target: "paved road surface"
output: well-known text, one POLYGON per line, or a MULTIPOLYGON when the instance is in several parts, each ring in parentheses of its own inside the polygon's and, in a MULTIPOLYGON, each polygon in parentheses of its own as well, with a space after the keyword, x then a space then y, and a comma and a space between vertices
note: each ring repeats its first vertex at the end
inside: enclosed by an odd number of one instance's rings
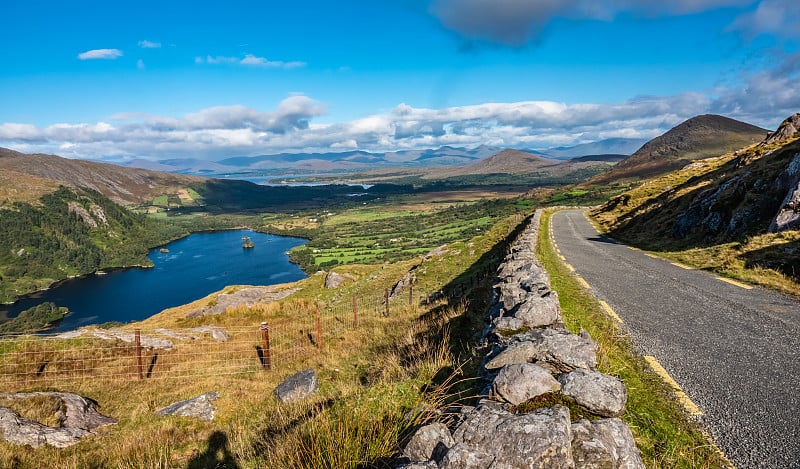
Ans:
POLYGON ((682 268, 662 259, 656 259, 600 236, 588 222, 581 211, 572 210, 555 213, 552 220, 553 236, 563 256, 589 284, 598 298, 605 300, 620 317, 643 355, 653 355, 704 413, 702 419, 720 447, 737 468, 800 468, 800 301, 761 288, 747 289, 724 282, 709 273, 682 268))

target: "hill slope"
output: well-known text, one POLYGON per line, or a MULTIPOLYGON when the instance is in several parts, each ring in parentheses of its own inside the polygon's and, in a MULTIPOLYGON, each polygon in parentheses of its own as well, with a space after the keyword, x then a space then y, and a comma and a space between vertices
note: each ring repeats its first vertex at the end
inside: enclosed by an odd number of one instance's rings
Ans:
POLYGON ((577 183, 592 174, 586 174, 586 170, 594 174, 608 168, 610 164, 620 159, 610 155, 592 155, 565 161, 553 160, 540 155, 511 149, 505 149, 487 158, 466 166, 436 170, 432 171, 425 175, 422 179, 441 179, 471 176, 493 175, 497 174, 512 175, 534 175, 540 178, 556 178, 573 177, 577 183))
MULTIPOLYGON (((758 266, 775 269, 786 275, 800 279, 800 160, 800 136, 796 131, 784 139, 766 139, 760 144, 745 150, 696 162, 680 170, 646 182, 639 187, 612 199, 593 213, 608 229, 613 236, 651 250, 668 250, 707 249, 720 265, 740 263, 746 268, 758 266)), ((800 120, 800 114, 789 119, 800 120)))
POLYGON ((0 210, 0 301, 4 302, 46 287, 55 282, 71 276, 91 273, 100 269, 148 264, 147 249, 184 233, 179 229, 135 213, 120 206, 98 192, 84 189, 73 189, 62 186, 53 192, 42 197, 34 204, 16 201, 0 210))
MULTIPOLYGON (((118 203, 127 204, 139 204, 163 191, 202 182, 204 178, 140 169, 128 168, 110 164, 68 159, 53 155, 37 154, 25 154, 0 147, 0 171, 9 171, 35 178, 40 182, 44 180, 51 181, 55 186, 60 185, 76 188, 81 187, 97 191, 118 203)), ((46 186, 39 195, 49 192, 48 188, 52 189, 54 185, 41 183, 46 186)), ((21 183, 18 191, 28 191, 27 184, 21 183)))
POLYGON ((696 160, 716 156, 754 144, 762 140, 769 131, 743 122, 717 115, 701 115, 685 121, 664 134, 649 141, 629 157, 619 163, 611 170, 591 179, 589 183, 604 183, 631 178, 638 179, 654 177, 679 169, 696 160))

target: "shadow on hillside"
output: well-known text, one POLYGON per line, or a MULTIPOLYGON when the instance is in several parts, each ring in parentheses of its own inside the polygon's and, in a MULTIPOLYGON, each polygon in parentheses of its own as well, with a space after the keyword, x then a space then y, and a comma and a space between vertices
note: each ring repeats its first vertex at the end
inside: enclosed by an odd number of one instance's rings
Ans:
POLYGON ((770 269, 777 271, 788 277, 792 278, 796 281, 800 282, 800 241, 793 241, 791 242, 769 246, 743 254, 741 257, 745 262, 745 267, 749 269, 758 267, 770 269))
MULTIPOLYGON (((607 234, 635 246, 656 251, 698 248, 745 240, 749 236, 764 233, 780 207, 785 194, 776 189, 774 182, 783 169, 788 165, 798 148, 798 144, 791 144, 769 156, 748 163, 744 157, 735 158, 717 169, 701 176, 696 176, 645 201, 629 213, 619 217, 617 226, 607 234)), ((594 213, 609 211, 628 204, 627 195, 622 195, 611 199, 594 213)))
POLYGON ((187 469, 223 468, 228 469, 239 469, 239 466, 230 451, 227 434, 221 431, 215 431, 208 437, 208 449, 204 452, 193 456, 187 465, 187 469))

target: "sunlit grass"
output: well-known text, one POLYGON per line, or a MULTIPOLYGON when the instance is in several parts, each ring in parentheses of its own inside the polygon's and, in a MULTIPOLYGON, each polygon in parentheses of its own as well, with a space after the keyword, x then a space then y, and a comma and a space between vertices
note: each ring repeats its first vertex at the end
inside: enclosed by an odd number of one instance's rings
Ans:
POLYGON ((550 275, 552 288, 558 292, 564 320, 568 329, 576 333, 584 328, 598 343, 598 370, 619 378, 625 382, 628 392, 627 412, 621 417, 630 425, 647 468, 724 468, 726 463, 713 448, 709 440, 701 432, 697 424, 679 405, 667 384, 656 375, 642 357, 636 354, 629 337, 603 310, 595 297, 580 285, 560 260, 549 238, 550 213, 546 213, 543 219, 537 247, 537 255, 550 275))

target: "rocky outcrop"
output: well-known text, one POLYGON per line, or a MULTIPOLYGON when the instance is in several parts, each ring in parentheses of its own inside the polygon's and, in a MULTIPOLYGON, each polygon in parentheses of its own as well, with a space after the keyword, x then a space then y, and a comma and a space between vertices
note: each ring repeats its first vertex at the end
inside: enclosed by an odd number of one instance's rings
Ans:
POLYGON ((800 130, 800 113, 796 113, 787 118, 781 123, 776 131, 768 135, 768 136, 761 144, 762 146, 781 142, 782 141, 794 137, 800 130))
POLYGON ((5 440, 11 443, 36 447, 43 445, 48 445, 60 448, 68 447, 78 442, 84 437, 93 433, 95 429, 116 423, 115 419, 100 414, 97 410, 97 402, 72 393, 48 392, 35 392, 31 393, 0 394, 0 399, 17 400, 15 399, 51 398, 58 399, 61 403, 60 407, 55 416, 60 424, 56 426, 49 426, 23 417, 12 410, 4 407, 0 407, 0 433, 5 440))
POLYGON ((535 258, 534 249, 538 234, 540 212, 536 214, 526 230, 518 237, 500 268, 490 311, 490 323, 484 335, 491 348, 484 362, 482 377, 491 383, 486 389, 490 399, 481 400, 477 406, 463 408, 451 428, 440 423, 424 426, 411 439, 404 453, 408 461, 401 468, 612 468, 640 469, 644 467, 630 430, 618 417, 624 413, 628 393, 620 380, 597 371, 597 345, 586 332, 574 334, 566 330, 561 319, 556 293, 550 290, 549 278, 535 258), (569 408, 555 403, 565 401, 582 408, 581 413, 598 419, 573 422, 569 408), (545 314, 528 316, 527 312, 546 302, 545 314))
POLYGON ((157 414, 163 416, 180 416, 194 418, 204 421, 213 421, 214 417, 214 408, 211 402, 215 400, 220 396, 217 392, 208 392, 189 399, 173 403, 168 406, 158 410, 157 414))
POLYGON ((348 280, 354 278, 350 275, 346 274, 340 274, 336 272, 331 271, 326 274, 324 282, 324 289, 334 289, 338 288, 348 280))
POLYGON ((302 400, 312 395, 317 391, 319 386, 317 376, 313 369, 308 369, 299 372, 291 376, 278 385, 274 391, 274 395, 280 402, 285 404, 302 400))
POLYGON ((268 286, 264 287, 253 287, 243 288, 231 293, 221 293, 208 305, 190 313, 185 317, 190 318, 208 316, 223 314, 230 308, 247 307, 251 307, 257 304, 268 304, 286 298, 298 290, 295 288, 287 288, 279 286, 268 286))
MULTIPOLYGON (((769 232, 776 233, 800 227, 800 153, 797 153, 787 167, 778 177, 775 182, 776 189, 786 194, 782 202, 779 210, 769 227, 769 232)), ((799 113, 794 116, 800 116, 799 113)))
MULTIPOLYGON (((140 343, 143 348, 168 350, 173 348, 174 344, 173 340, 195 340, 209 334, 216 342, 226 342, 231 338, 224 328, 217 326, 201 326, 183 330, 179 332, 164 328, 154 329, 153 333, 170 338, 157 337, 151 334, 140 334, 140 343)), ((115 329, 98 329, 94 327, 87 327, 66 332, 54 336, 59 339, 70 339, 80 337, 91 337, 103 340, 125 342, 131 344, 135 343, 135 334, 129 330, 115 329)))
POLYGON ((390 298, 396 298, 402 293, 415 284, 417 279, 415 274, 412 272, 407 272, 402 279, 395 283, 391 289, 390 298))

